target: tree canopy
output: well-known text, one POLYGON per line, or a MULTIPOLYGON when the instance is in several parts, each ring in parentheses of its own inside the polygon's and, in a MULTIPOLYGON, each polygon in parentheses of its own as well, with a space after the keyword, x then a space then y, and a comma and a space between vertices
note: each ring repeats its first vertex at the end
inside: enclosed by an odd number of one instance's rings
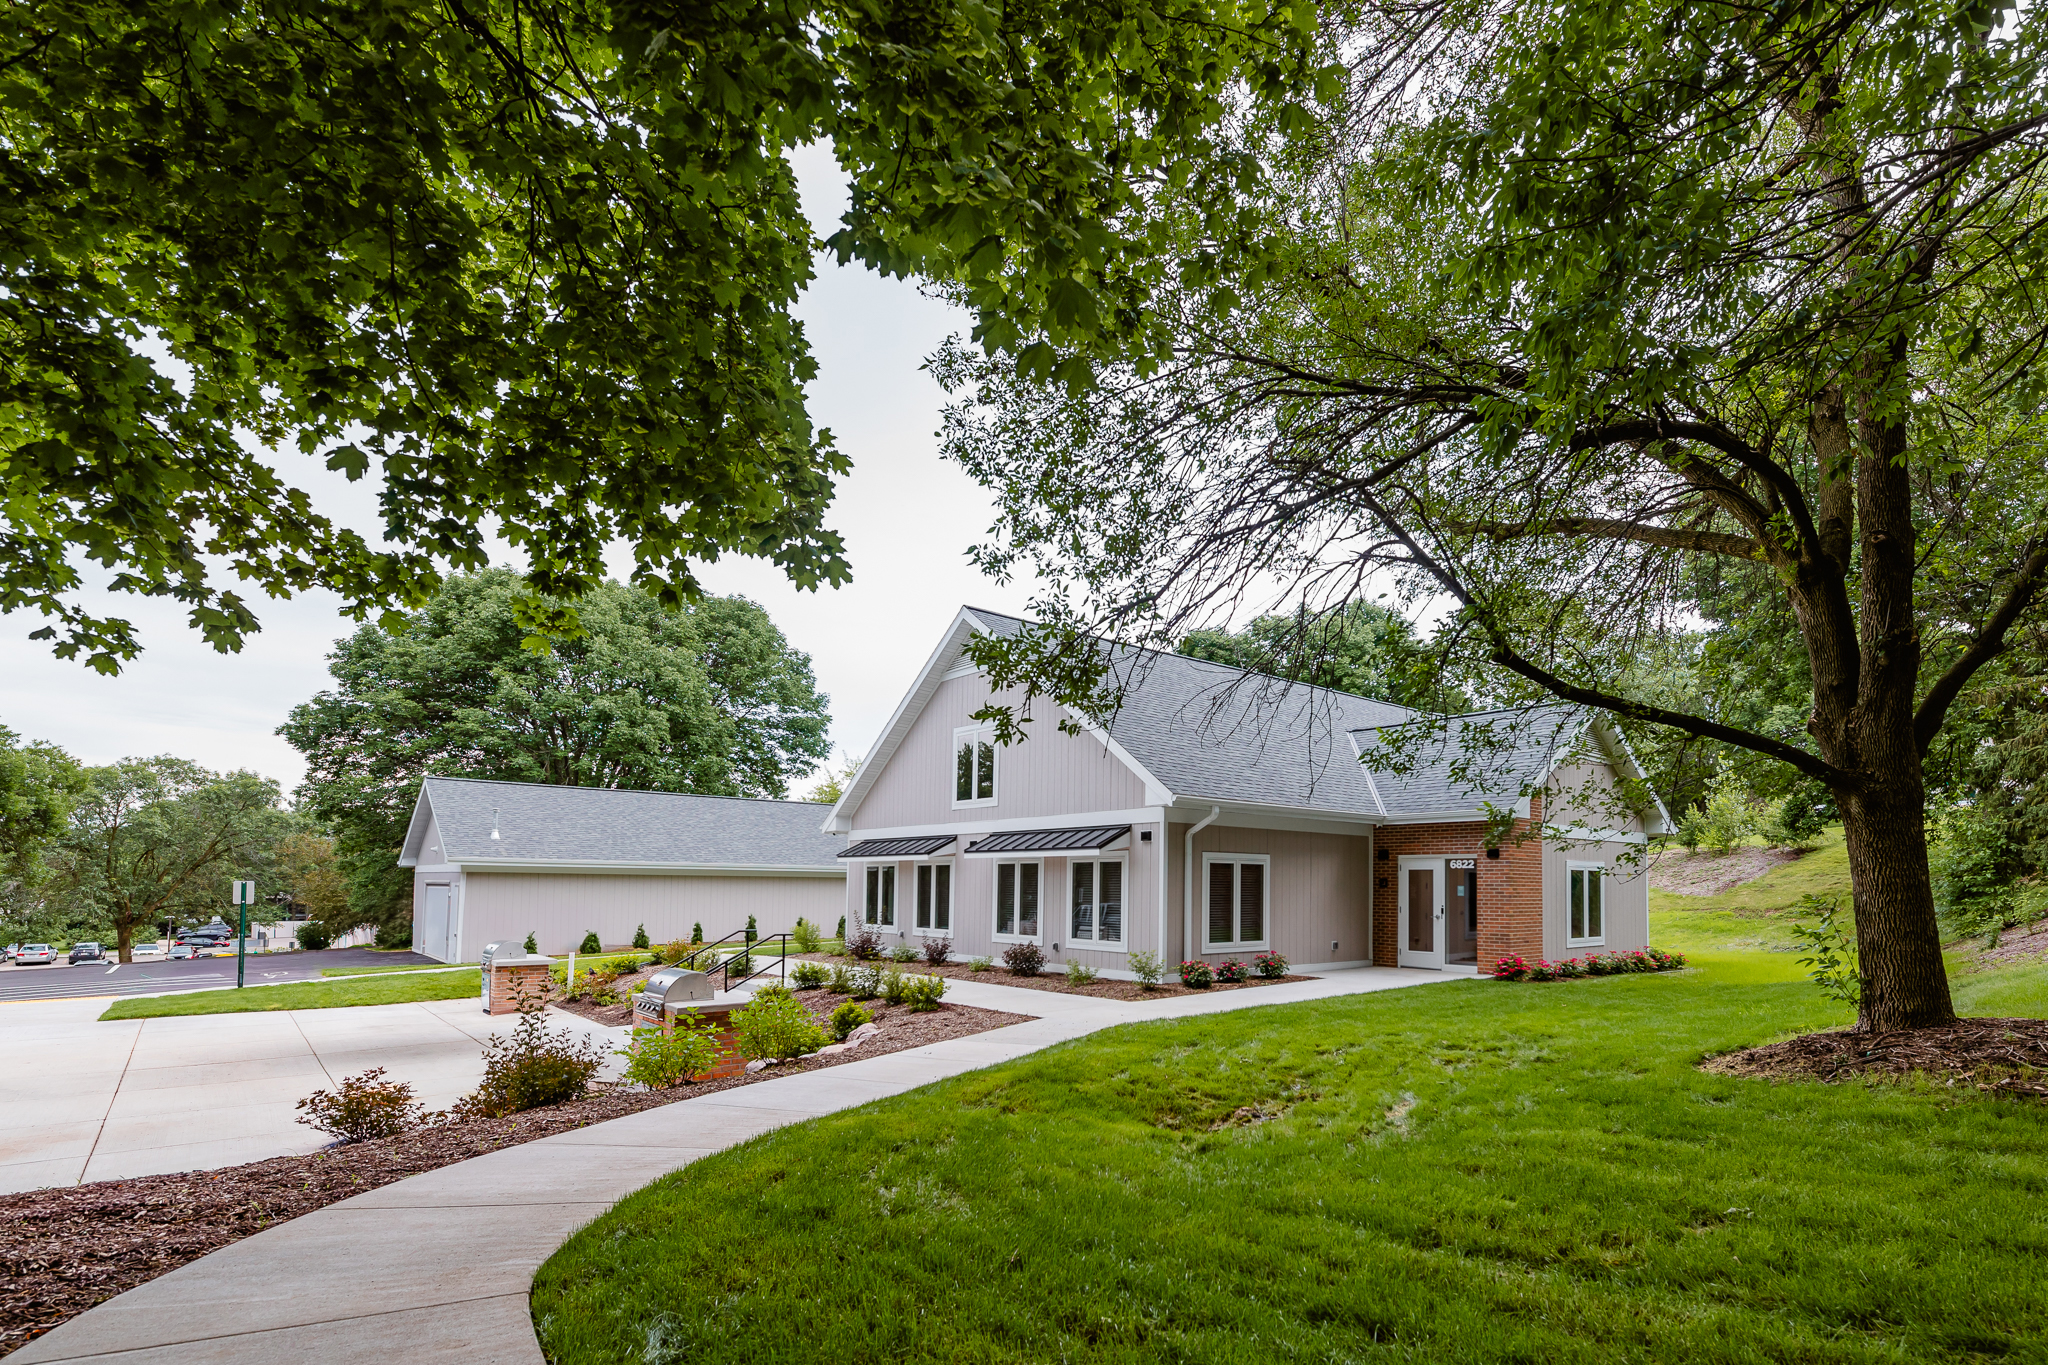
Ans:
POLYGON ((57 746, 39 741, 23 743, 15 732, 0 725, 0 912, 19 908, 48 873, 44 857, 66 828, 72 809, 86 789, 86 779, 77 762, 57 746))
POLYGON ((1313 614, 1306 611, 1258 616, 1241 630, 1197 629, 1181 639, 1177 653, 1428 711, 1466 710, 1467 700, 1441 677, 1438 656, 1419 639, 1412 625, 1396 611, 1373 603, 1353 601, 1332 612, 1313 614))
POLYGON ((357 620, 426 602, 441 566, 482 569, 494 533, 528 558, 530 631, 574 634, 577 595, 602 579, 606 543, 632 544, 635 581, 672 607, 698 591, 692 565, 734 552, 769 559, 802 586, 845 581, 849 568, 825 512, 845 459, 807 417, 802 388, 815 368, 794 311, 819 245, 800 210, 789 154, 829 139, 854 196, 831 246, 841 259, 944 281, 976 315, 979 334, 1036 370, 1085 375, 1093 357, 1150 345, 1149 299, 1187 276, 1123 230, 1129 208, 1165 187, 1212 188, 1205 273, 1263 255, 1264 240, 1224 190, 1257 177, 1257 158, 1218 135, 1244 108, 1292 121, 1320 74, 1311 7, 1256 0, 1067 0, 1000 7, 962 0, 909 8, 828 3, 354 0, 41 0, 0 10, 0 611, 35 610, 57 652, 112 673, 140 647, 130 622, 86 605, 88 563, 117 591, 176 598, 216 648, 232 649, 259 623, 248 595, 331 588, 357 620), (292 482, 281 449, 380 485, 381 545, 329 518, 292 482))
MULTIPOLYGON (((1044 662, 1080 628, 1165 642, 1183 636, 1255 585, 1323 612, 1390 580, 1459 608, 1444 644, 1493 669, 1501 695, 1554 695, 1759 755, 1828 788, 1848 830, 1867 1028, 1940 1023, 1952 1017, 1931 898, 1923 816, 1926 760, 1959 697, 2034 609, 2048 558, 2039 354, 2048 333, 2039 287, 2048 153, 2047 19, 2013 7, 1698 4, 1637 0, 1617 6, 1369 4, 1330 20, 1324 38, 1350 70, 1345 97, 1310 135, 1244 130, 1286 174, 1260 200, 1284 263, 1227 306, 1199 291, 1162 303, 1177 339, 1166 366, 1113 368, 1085 399, 1033 384, 959 346, 940 357, 940 374, 969 399, 952 416, 948 449, 1006 497, 1002 536, 982 557, 999 571, 1028 564, 1050 576, 1039 636, 976 645, 999 681, 1031 680, 1083 706, 1092 680, 1044 662), (1697 619, 1698 564, 1719 562, 1795 627, 1808 681, 1797 704, 1730 716, 1688 706, 1649 669, 1697 619)), ((1204 245, 1165 199, 1146 206, 1173 260, 1200 261, 1204 245)))
POLYGON ((328 662, 337 686, 294 708, 279 732, 308 758, 309 772, 297 795, 301 808, 333 828, 357 923, 393 924, 410 909, 410 880, 394 863, 423 778, 433 773, 529 782, 778 798, 829 754, 827 699, 816 690, 809 659, 789 646, 762 608, 741 598, 709 597, 672 611, 647 592, 611 581, 594 586, 579 602, 583 634, 535 652, 524 644, 521 578, 510 569, 452 576, 397 632, 369 624, 338 643, 328 662))

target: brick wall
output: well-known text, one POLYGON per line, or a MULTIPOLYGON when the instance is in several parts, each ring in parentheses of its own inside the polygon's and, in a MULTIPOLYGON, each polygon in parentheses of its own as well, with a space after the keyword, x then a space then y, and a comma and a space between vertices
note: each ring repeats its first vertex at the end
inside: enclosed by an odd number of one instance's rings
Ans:
POLYGON ((523 999, 544 1001, 549 993, 549 966, 544 963, 524 966, 498 967, 492 969, 493 977, 488 1014, 499 1015, 518 1012, 523 999))
MULTIPOLYGON (((1404 856, 1472 858, 1477 872, 1478 941, 1477 958, 1482 971, 1502 956, 1519 955, 1533 959, 1543 955, 1543 866, 1541 841, 1532 838, 1516 842, 1531 830, 1532 821, 1517 820, 1509 837, 1502 841, 1498 860, 1485 857, 1485 823, 1467 822, 1424 825, 1387 825, 1376 828, 1373 870, 1373 959, 1376 965, 1398 965, 1399 941, 1398 860, 1404 856)), ((1541 822, 1541 797, 1531 800, 1535 823, 1541 822)))

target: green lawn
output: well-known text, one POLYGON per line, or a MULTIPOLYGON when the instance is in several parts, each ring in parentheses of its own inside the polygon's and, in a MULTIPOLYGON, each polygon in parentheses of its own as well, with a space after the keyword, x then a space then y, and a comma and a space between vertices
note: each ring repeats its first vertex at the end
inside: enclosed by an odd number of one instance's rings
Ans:
POLYGON ((1663 948, 1687 951, 1726 949, 1789 951, 1796 945, 1788 931, 1789 913, 1804 894, 1848 896, 1850 882, 1846 850, 1839 826, 1828 829, 1815 851, 1728 891, 1704 898, 1652 889, 1649 898, 1651 941, 1663 948))
MULTIPOLYGON (((846 1114, 776 1132, 659 1181, 591 1224, 542 1268, 531 1303, 551 1361, 893 1362, 1168 1361, 1868 1362, 2048 1358, 2048 1110, 1929 1087, 1777 1084, 1700 1074, 1701 1055, 1848 1021, 1781 954, 1707 952, 1694 972, 1538 985, 1464 981, 1337 1001, 1127 1027, 846 1114)), ((1966 1009, 2048 1015, 2048 971, 2022 970, 1958 983, 1966 1009)))
POLYGON ((116 1001, 99 1017, 104 1020, 374 1005, 475 997, 480 992, 480 981, 474 969, 467 972, 426 972, 301 982, 278 985, 194 992, 116 1001))
POLYGON ((321 976, 328 978, 339 978, 398 972, 416 972, 462 970, 473 972, 479 971, 481 964, 406 964, 402 965, 324 968, 321 976))

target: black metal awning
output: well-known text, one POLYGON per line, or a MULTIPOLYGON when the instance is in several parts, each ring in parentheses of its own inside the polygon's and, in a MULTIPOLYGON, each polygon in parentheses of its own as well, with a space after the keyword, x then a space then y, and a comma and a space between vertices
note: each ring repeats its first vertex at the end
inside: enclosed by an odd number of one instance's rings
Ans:
POLYGON ((950 835, 921 836, 864 840, 852 845, 836 856, 840 858, 876 859, 925 857, 938 852, 954 842, 956 836, 950 835))
POLYGON ((1098 850, 1129 834, 1131 825, 1126 824, 1117 826, 1008 832, 990 835, 968 846, 965 851, 968 855, 982 855, 1058 852, 1084 852, 1098 850))

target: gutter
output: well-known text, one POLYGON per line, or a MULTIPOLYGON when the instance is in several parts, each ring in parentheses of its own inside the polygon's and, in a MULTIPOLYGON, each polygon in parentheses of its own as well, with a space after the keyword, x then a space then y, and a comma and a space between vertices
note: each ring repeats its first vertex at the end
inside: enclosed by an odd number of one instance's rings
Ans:
POLYGON ((1221 811, 1220 806, 1212 806, 1210 813, 1200 821, 1189 828, 1184 838, 1184 885, 1183 942, 1184 960, 1192 960, 1193 885, 1193 842, 1197 834, 1220 817, 1221 811))

